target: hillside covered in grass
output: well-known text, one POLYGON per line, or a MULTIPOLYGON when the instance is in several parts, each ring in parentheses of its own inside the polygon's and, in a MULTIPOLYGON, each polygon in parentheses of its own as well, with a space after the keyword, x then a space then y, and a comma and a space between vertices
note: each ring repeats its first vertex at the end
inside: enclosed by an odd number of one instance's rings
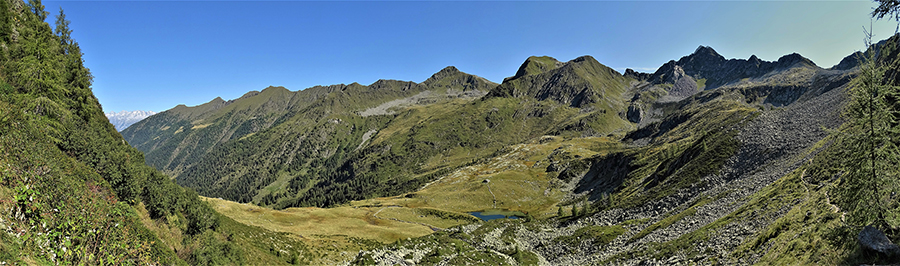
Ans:
POLYGON ((243 264, 251 261, 267 264, 285 264, 299 261, 307 247, 295 237, 241 224, 218 214, 192 190, 179 187, 168 176, 145 164, 143 154, 128 144, 108 121, 91 89, 92 75, 84 66, 81 52, 62 10, 56 16, 55 28, 44 21, 53 18, 39 1, 1 0, 0 5, 0 200, 0 261, 5 263, 35 265, 64 264, 95 265, 146 264, 243 264))
POLYGON ((614 133, 622 134, 630 125, 615 111, 622 108, 626 82, 625 77, 588 56, 563 63, 551 58, 553 67, 531 67, 538 58, 528 58, 519 74, 499 86, 450 66, 421 83, 381 80, 367 86, 357 84, 310 88, 295 92, 280 88, 268 88, 228 102, 220 99, 195 107, 180 106, 137 123, 122 133, 131 144, 145 152, 149 164, 174 175, 179 184, 196 189, 201 195, 282 208, 300 206, 331 206, 351 201, 410 192, 447 173, 490 157, 507 146, 550 134, 572 136, 603 136, 614 133), (550 76, 558 77, 551 82, 545 82, 550 76))

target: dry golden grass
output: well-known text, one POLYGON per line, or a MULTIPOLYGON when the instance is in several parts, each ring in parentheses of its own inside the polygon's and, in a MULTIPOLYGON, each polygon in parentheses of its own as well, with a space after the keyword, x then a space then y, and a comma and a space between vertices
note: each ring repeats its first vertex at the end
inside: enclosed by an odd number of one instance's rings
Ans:
POLYGON ((401 207, 382 207, 378 213, 378 217, 390 219, 396 219, 424 224, 443 229, 467 223, 470 221, 448 219, 442 218, 435 215, 431 215, 421 211, 423 208, 411 208, 401 207))
POLYGON ((250 225, 257 226, 273 231, 291 233, 307 239, 328 239, 334 236, 345 236, 369 239, 385 243, 390 243, 399 239, 422 236, 432 233, 431 229, 422 225, 375 218, 373 214, 381 208, 355 207, 319 208, 308 207, 304 208, 291 208, 283 210, 274 210, 249 204, 243 204, 219 199, 203 198, 208 202, 219 212, 239 222, 250 225))
POLYGON ((203 124, 193 125, 191 129, 193 130, 196 129, 200 129, 205 128, 213 124, 211 123, 206 123, 208 124, 203 124))

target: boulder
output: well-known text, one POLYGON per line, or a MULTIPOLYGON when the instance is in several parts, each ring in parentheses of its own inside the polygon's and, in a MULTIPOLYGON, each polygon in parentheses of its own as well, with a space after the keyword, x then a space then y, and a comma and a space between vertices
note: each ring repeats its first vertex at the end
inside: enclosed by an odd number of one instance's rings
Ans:
POLYGON ((639 107, 634 105, 630 105, 628 108, 626 115, 627 119, 631 122, 635 123, 639 123, 643 120, 644 114, 643 110, 639 107))
POLYGON ((871 226, 865 226, 862 231, 858 235, 858 242, 864 249, 889 256, 896 256, 900 255, 900 247, 897 245, 891 242, 885 234, 879 230, 871 226))

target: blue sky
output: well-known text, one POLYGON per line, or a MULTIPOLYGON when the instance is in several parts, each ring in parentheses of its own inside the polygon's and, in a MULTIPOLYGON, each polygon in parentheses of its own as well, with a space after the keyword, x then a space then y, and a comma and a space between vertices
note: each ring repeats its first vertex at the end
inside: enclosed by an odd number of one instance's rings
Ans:
MULTIPOLYGON (((863 48, 863 27, 870 24, 869 13, 875 5, 872 1, 603 1, 592 2, 542 1, 483 1, 461 2, 423 1, 44 1, 51 25, 60 7, 64 9, 84 54, 85 62, 95 76, 93 90, 106 111, 137 110, 164 111, 179 104, 198 105, 217 97, 232 99, 252 90, 260 90, 270 85, 283 86, 294 91, 317 85, 360 83, 369 84, 379 79, 423 81, 432 74, 449 65, 496 82, 514 74, 519 65, 530 55, 548 55, 564 62, 583 55, 591 55, 604 64, 620 71, 629 68, 650 73, 666 62, 690 54, 700 45, 711 46, 727 58, 747 58, 754 54, 764 60, 773 61, 786 54, 797 52, 826 68, 838 63, 844 56, 863 48)), ((892 35, 897 25, 893 20, 874 21, 876 39, 884 39, 892 35)))

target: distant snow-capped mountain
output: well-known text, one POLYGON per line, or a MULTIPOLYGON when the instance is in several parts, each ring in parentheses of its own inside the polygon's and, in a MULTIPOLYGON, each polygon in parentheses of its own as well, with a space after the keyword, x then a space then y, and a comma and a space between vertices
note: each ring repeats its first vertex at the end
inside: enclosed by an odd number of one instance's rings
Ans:
POLYGON ((129 126, 146 118, 157 113, 153 111, 143 111, 139 110, 133 111, 124 111, 119 112, 112 112, 104 113, 109 120, 115 127, 117 131, 121 131, 125 129, 129 126))

